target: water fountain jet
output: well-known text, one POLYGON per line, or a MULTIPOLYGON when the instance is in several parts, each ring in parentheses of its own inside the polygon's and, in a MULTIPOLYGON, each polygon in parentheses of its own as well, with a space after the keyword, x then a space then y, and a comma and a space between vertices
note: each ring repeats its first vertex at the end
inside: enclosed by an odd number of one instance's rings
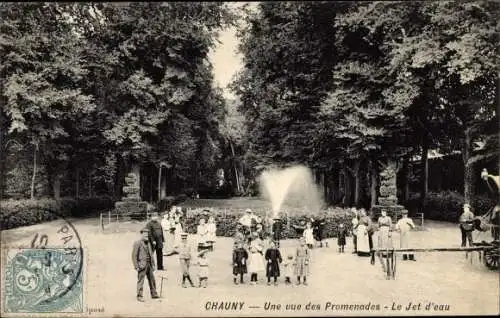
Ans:
POLYGON ((299 206, 304 209, 310 214, 315 215, 319 213, 323 203, 321 193, 315 183, 310 169, 302 165, 298 165, 283 169, 270 169, 265 171, 261 174, 259 182, 263 196, 271 203, 271 215, 267 215, 267 219, 273 219, 278 218, 280 212, 285 202, 290 205, 299 206))

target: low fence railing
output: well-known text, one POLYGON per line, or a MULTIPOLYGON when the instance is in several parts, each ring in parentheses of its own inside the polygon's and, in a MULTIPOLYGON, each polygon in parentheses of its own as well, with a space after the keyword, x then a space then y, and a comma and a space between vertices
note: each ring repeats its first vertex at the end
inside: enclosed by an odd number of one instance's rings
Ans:
POLYGON ((124 223, 128 221, 145 221, 149 219, 152 213, 148 211, 140 213, 130 213, 126 214, 114 212, 110 210, 106 213, 100 213, 99 221, 98 226, 101 231, 104 231, 106 226, 110 226, 112 224, 117 224, 124 223))

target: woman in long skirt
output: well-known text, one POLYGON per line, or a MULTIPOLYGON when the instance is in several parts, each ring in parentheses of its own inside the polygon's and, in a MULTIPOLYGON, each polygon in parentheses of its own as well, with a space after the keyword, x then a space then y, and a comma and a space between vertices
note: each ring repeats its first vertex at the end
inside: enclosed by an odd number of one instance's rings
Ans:
POLYGON ((173 234, 171 234, 170 229, 170 225, 171 223, 169 217, 169 213, 165 211, 161 220, 161 224, 165 241, 165 250, 168 250, 173 248, 173 234))
POLYGON ((361 220, 357 228, 357 255, 360 256, 370 256, 369 234, 367 226, 368 226, 367 222, 365 220, 361 220))
MULTIPOLYGON (((381 212, 382 215, 379 217, 378 222, 379 231, 378 234, 378 249, 382 249, 383 250, 391 248, 389 240, 389 236, 390 228, 392 224, 392 222, 391 218, 387 215, 387 211, 383 210, 381 212)), ((385 255, 384 251, 381 255, 385 255)))

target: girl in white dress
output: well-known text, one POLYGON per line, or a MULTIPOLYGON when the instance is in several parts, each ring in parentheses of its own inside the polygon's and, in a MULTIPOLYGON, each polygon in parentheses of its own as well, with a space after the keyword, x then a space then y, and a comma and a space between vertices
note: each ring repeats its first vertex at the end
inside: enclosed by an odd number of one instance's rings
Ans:
POLYGON ((314 239, 313 230, 311 222, 308 222, 306 226, 306 228, 303 233, 303 236, 305 240, 305 242, 308 247, 308 248, 312 249, 315 241, 314 239))
POLYGON ((207 233, 206 236, 206 241, 211 251, 213 251, 213 247, 216 240, 216 231, 217 229, 214 217, 212 216, 210 216, 208 220, 208 222, 206 226, 207 233))
POLYGON ((197 227, 197 233, 196 231, 198 242, 198 249, 200 250, 204 248, 206 244, 207 236, 207 228, 204 217, 199 220, 199 224, 197 227))
POLYGON ((169 213, 167 212, 165 212, 161 220, 161 224, 165 241, 165 249, 168 250, 171 244, 173 249, 173 237, 170 233, 170 224, 169 213))
POLYGON ((252 240, 250 244, 250 254, 249 258, 248 271, 251 275, 251 279, 250 284, 254 285, 257 284, 258 278, 258 273, 264 271, 265 267, 263 253, 263 243, 261 239, 256 235, 254 235, 252 240))

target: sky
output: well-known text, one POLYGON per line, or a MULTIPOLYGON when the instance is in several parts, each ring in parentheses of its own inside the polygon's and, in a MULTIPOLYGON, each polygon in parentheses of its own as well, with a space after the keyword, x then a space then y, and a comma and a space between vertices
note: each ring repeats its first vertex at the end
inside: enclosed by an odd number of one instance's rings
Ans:
MULTIPOLYGON (((242 55, 237 53, 237 47, 239 43, 239 40, 236 36, 236 28, 233 27, 221 32, 219 38, 219 42, 214 50, 209 53, 209 58, 214 68, 214 76, 216 84, 224 90, 224 97, 229 98, 235 98, 235 96, 227 87, 233 78, 233 77, 243 66, 242 59, 242 55)), ((259 2, 229 2, 228 5, 234 8, 242 6, 246 4, 251 9, 256 9, 259 2)))
POLYGON ((239 41, 236 36, 236 28, 231 28, 220 33, 219 41, 222 43, 218 43, 215 49, 209 54, 209 58, 213 65, 214 69, 214 77, 217 85, 224 89, 224 97, 229 98, 234 98, 234 96, 226 86, 230 83, 233 77, 242 67, 241 55, 236 52, 239 41))

